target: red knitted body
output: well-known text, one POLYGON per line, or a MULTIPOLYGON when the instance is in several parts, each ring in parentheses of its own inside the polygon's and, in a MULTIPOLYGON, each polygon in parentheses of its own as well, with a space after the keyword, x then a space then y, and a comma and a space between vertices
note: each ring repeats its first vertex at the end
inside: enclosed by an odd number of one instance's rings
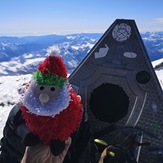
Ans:
POLYGON ((28 110, 25 106, 21 106, 22 113, 27 125, 33 134, 37 135, 44 144, 49 144, 51 140, 57 139, 58 140, 63 141, 67 139, 73 132, 75 132, 80 123, 82 116, 82 104, 80 103, 78 98, 76 94, 72 88, 70 91, 70 93, 71 99, 68 107, 54 117, 48 116, 41 116, 33 114, 28 112, 28 110))

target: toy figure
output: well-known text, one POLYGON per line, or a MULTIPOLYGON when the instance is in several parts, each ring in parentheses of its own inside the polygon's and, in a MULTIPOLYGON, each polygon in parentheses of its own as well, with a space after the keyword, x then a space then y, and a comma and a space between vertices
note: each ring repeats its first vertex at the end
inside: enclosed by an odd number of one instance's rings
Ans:
POLYGON ((80 96, 77 95, 71 86, 68 82, 67 77, 67 69, 59 53, 59 49, 53 46, 48 52, 48 56, 43 62, 39 64, 37 71, 33 74, 33 78, 26 87, 25 91, 22 95, 21 102, 22 102, 21 107, 22 114, 26 122, 26 124, 31 132, 24 137, 23 142, 25 145, 29 146, 38 144, 39 141, 46 145, 49 145, 51 150, 54 155, 59 155, 63 150, 65 146, 65 140, 74 132, 75 132, 80 123, 82 115, 82 105, 80 102, 80 96))

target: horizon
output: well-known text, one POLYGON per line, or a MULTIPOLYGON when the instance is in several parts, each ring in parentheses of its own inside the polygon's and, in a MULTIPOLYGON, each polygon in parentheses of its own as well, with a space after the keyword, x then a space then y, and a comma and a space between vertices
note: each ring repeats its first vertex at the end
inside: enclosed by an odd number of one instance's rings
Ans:
MULTIPOLYGON (((102 35, 107 31, 104 31, 104 33, 100 32, 102 33, 98 32, 100 33, 96 32, 94 32, 90 33, 92 32, 89 32, 85 33, 87 32, 83 33, 77 33, 63 34, 49 34, 35 35, 23 35, 19 36, 13 35, 5 35, 7 36, 3 35, 1 36, 0 34, 0 39, 2 37, 6 37, 6 38, 10 37, 14 38, 14 37, 18 38, 29 37, 41 37, 54 35, 61 36, 69 36, 73 35, 86 34, 101 34, 102 35)), ((163 32, 163 30, 159 31, 146 31, 140 32, 139 30, 140 34, 144 34, 149 32, 150 33, 158 33, 163 32)))
POLYGON ((39 36, 52 34, 61 35, 66 35, 80 33, 104 33, 116 19, 133 19, 136 23, 140 32, 152 32, 163 31, 163 13, 162 11, 163 1, 161 0, 154 1, 154 0, 149 1, 145 0, 130 1, 130 0, 121 1, 107 0, 88 0, 90 1, 84 0, 80 1, 72 0, 68 1, 64 0, 60 1, 48 0, 47 1, 41 0, 26 0, 22 1, 18 0, 10 1, 12 0, 1 0, 0 13, 1 26, 0 27, 0 36, 14 36, 18 37, 29 36, 39 36))

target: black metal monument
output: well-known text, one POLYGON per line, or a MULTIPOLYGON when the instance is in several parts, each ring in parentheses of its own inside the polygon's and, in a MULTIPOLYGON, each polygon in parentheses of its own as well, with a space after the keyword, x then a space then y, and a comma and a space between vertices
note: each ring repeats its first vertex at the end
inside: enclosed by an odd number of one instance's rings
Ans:
MULTIPOLYGON (((82 97, 82 102, 85 106, 85 110, 91 120, 91 127, 94 133, 108 127, 111 123, 123 128, 133 128, 138 129, 135 139, 137 139, 139 143, 144 142, 149 142, 150 145, 137 147, 135 151, 135 156, 138 162, 143 163, 157 163, 162 159, 163 151, 163 92, 160 85, 150 61, 146 50, 134 20, 117 19, 104 34, 84 59, 70 76, 69 79, 70 82, 82 97)), ((117 134, 122 135, 117 139, 123 139, 123 129, 117 134)), ((117 137, 113 133, 112 137, 117 137)), ((132 131, 128 130, 129 135, 132 131)), ((107 139, 112 140, 109 136, 107 139)))

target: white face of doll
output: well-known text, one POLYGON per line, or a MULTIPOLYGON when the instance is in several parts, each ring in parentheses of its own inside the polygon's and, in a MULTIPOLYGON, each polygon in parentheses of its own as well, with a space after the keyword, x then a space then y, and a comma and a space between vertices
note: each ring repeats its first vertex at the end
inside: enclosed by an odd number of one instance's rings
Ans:
POLYGON ((60 88, 62 87, 56 86, 41 85, 37 85, 36 87, 35 94, 37 98, 38 98, 41 103, 47 103, 51 101, 55 100, 56 97, 58 97, 62 89, 60 88))
POLYGON ((56 86, 38 85, 36 81, 32 81, 30 84, 30 85, 26 91, 25 92, 24 96, 22 96, 22 102, 25 107, 32 113, 43 116, 55 116, 55 115, 60 113, 60 112, 68 107, 70 99, 69 88, 70 87, 66 84, 65 83, 62 87, 56 86))

